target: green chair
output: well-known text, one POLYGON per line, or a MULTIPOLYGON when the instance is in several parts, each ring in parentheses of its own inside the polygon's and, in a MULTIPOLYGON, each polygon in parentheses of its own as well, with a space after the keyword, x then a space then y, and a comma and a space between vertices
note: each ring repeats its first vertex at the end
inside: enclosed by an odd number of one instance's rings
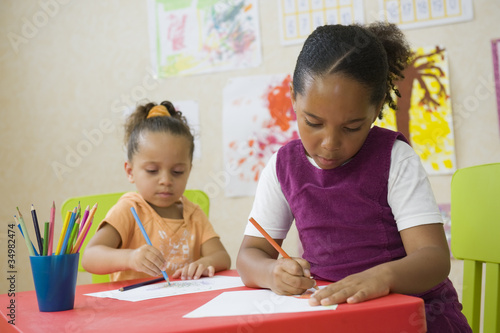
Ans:
MULTIPOLYGON (((61 214, 64 221, 67 211, 72 211, 79 203, 83 212, 88 205, 91 209, 95 203, 98 203, 98 207, 95 213, 91 227, 85 240, 80 250, 82 254, 86 246, 92 235, 94 235, 98 225, 105 217, 108 211, 119 199, 125 192, 121 192, 117 193, 112 193, 75 197, 67 199, 63 204, 61 208, 61 214)), ((189 200, 199 205, 208 217, 209 211, 209 198, 206 193, 200 190, 187 190, 183 193, 189 200)), ((96 283, 109 282, 109 275, 104 275, 92 274, 92 283, 96 283)), ((81 255, 78 270, 83 272, 84 270, 81 264, 81 255)))
POLYGON ((481 309, 481 296, 483 263, 485 267, 484 303, 483 307, 484 317, 483 326, 484 332, 500 332, 500 163, 495 163, 470 167, 457 170, 453 176, 451 184, 451 249, 454 256, 458 259, 464 260, 463 295, 462 299, 463 307, 463 312, 474 332, 479 332, 481 309))

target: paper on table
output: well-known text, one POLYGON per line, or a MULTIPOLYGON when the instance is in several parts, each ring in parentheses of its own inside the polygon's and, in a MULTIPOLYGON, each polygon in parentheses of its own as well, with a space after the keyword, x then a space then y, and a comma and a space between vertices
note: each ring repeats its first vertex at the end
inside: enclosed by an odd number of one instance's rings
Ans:
POLYGON ((171 281, 171 285, 169 287, 166 282, 162 283, 144 286, 125 291, 114 290, 85 294, 89 296, 107 298, 112 298, 132 302, 171 296, 186 294, 231 288, 244 286, 240 277, 215 276, 213 277, 208 277, 195 280, 171 281))
POLYGON ((309 306, 307 298, 302 298, 291 296, 284 296, 278 295, 269 290, 254 290, 248 291, 240 291, 224 292, 210 301, 193 311, 182 317, 187 318, 213 317, 222 316, 250 315, 299 312, 335 310, 338 305, 326 306, 309 306))

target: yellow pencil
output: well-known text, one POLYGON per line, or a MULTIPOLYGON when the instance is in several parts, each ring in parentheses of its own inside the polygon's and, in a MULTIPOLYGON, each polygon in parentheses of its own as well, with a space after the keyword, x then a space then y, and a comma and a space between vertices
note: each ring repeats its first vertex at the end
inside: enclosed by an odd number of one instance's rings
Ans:
POLYGON ((55 253, 56 255, 60 254, 66 232, 72 212, 71 211, 67 211, 67 213, 65 219, 63 223, 63 228, 61 232, 59 240, 55 253))

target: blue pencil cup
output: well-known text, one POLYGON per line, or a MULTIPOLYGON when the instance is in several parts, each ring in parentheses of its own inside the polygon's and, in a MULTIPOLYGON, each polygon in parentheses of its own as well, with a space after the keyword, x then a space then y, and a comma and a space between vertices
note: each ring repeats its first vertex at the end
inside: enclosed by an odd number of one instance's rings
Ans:
POLYGON ((39 310, 42 312, 51 312, 69 310, 74 308, 75 291, 77 278, 79 257, 79 253, 74 254, 43 256, 30 256, 30 260, 39 310))

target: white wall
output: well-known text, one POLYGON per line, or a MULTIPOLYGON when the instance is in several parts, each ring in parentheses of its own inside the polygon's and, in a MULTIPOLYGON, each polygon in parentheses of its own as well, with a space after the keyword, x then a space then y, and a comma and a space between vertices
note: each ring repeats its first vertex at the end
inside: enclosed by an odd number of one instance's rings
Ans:
MULTIPOLYGON (((263 63, 257 68, 203 75, 154 80, 150 71, 146 4, 141 1, 87 1, 51 0, 29 1, 0 0, 0 146, 0 222, 0 258, 2 272, 6 276, 8 223, 12 221, 18 205, 29 219, 29 208, 32 203, 46 217, 53 199, 60 206, 67 197, 135 189, 127 182, 123 169, 124 156, 121 145, 123 135, 121 114, 113 111, 129 99, 134 105, 142 87, 148 90, 147 99, 158 102, 165 99, 197 101, 200 107, 202 159, 195 162, 188 188, 202 188, 213 180, 209 174, 219 174, 224 169, 222 150, 222 90, 228 79, 241 76, 292 72, 300 46, 280 46, 276 0, 259 0, 263 63), (68 148, 73 150, 88 139, 85 133, 102 134, 102 142, 96 135, 87 155, 82 160, 72 159, 70 169, 59 178, 53 167, 55 162, 64 164, 71 155, 68 148), (17 46, 8 41, 13 32, 23 38, 17 46), (30 30, 26 28, 36 20, 40 26, 30 30), (46 16, 42 5, 51 2, 46 16)), ((500 161, 499 126, 493 84, 490 39, 500 38, 500 2, 492 0, 476 0, 474 4, 474 20, 457 24, 406 31, 408 38, 414 46, 443 45, 448 49, 451 81, 451 95, 455 110, 455 130, 457 165, 461 167, 500 161)), ((235 262, 247 216, 252 204, 252 197, 225 198, 222 187, 219 193, 212 195, 210 219, 235 262)), ((28 259, 28 251, 19 237, 16 247, 17 291, 34 289, 28 259)), ((450 199, 450 176, 435 176, 430 179, 439 203, 447 203, 450 199)), ((365 0, 365 20, 373 22, 378 2, 365 0)), ((284 248, 296 255, 296 234, 292 231, 291 238, 286 240, 284 248)), ((0 293, 7 292, 7 280, 0 276, 0 293)), ((82 273, 78 283, 90 283, 89 274, 82 273)), ((55 234, 60 233, 60 222, 55 234)))

